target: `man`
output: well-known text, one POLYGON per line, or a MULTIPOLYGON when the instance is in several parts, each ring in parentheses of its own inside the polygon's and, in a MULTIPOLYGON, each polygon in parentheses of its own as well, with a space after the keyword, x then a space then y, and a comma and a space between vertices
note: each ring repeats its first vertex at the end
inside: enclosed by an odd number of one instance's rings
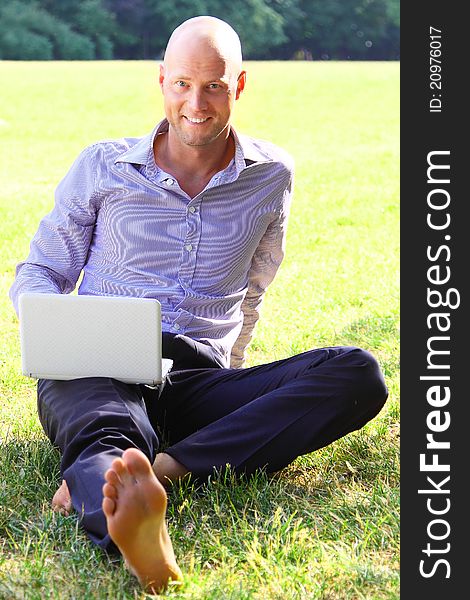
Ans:
POLYGON ((166 117, 147 138, 110 141, 92 145, 81 154, 57 189, 55 209, 40 224, 27 260, 19 265, 11 293, 15 307, 21 291, 70 293, 83 271, 79 294, 154 296, 162 302, 163 350, 174 362, 174 368, 158 391, 105 378, 38 382, 38 414, 48 436, 62 451, 63 484, 53 499, 54 508, 65 511, 75 507, 90 538, 106 550, 118 549, 144 588, 156 592, 181 576, 165 524, 166 494, 164 486, 190 473, 201 479, 229 463, 236 473, 251 473, 264 466, 269 472, 280 470, 300 455, 319 448, 360 427, 376 415, 386 401, 387 391, 377 363, 370 354, 357 348, 322 348, 267 365, 242 370, 243 355, 256 323, 259 304, 282 259, 292 186, 292 161, 284 152, 268 143, 237 135, 230 123, 234 104, 246 86, 238 35, 224 22, 210 17, 198 17, 182 23, 171 35, 159 74, 166 117), (168 448, 160 448, 157 432, 166 436, 168 448))

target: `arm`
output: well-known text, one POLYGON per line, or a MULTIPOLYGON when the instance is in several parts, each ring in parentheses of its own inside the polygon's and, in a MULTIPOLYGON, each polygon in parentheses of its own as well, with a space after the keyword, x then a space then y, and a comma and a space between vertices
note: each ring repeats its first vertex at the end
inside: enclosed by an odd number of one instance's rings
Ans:
POLYGON ((241 307, 243 315, 243 323, 241 331, 232 349, 230 364, 232 368, 243 367, 245 350, 252 338, 255 326, 259 318, 260 306, 267 288, 274 278, 284 257, 285 251, 287 224, 292 194, 292 178, 283 194, 283 203, 277 219, 272 222, 261 240, 253 257, 250 270, 248 274, 248 289, 241 307))
POLYGON ((98 205, 95 183, 95 147, 90 147, 82 152, 56 190, 55 205, 52 211, 42 220, 36 233, 30 244, 30 253, 26 260, 17 266, 15 280, 10 290, 10 297, 17 313, 19 295, 23 292, 58 293, 68 293, 73 290, 87 257, 97 213, 98 205))

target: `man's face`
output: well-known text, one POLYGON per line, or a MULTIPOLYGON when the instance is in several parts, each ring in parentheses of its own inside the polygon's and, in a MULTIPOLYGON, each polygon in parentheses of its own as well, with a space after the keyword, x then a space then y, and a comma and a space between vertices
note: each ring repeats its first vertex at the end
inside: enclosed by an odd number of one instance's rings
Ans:
POLYGON ((226 59, 216 50, 208 46, 190 42, 183 47, 173 51, 160 68, 160 83, 164 98, 165 113, 171 127, 183 144, 191 146, 204 146, 210 144, 221 135, 227 134, 234 103, 244 87, 245 75, 243 71, 240 75, 231 61, 226 59))

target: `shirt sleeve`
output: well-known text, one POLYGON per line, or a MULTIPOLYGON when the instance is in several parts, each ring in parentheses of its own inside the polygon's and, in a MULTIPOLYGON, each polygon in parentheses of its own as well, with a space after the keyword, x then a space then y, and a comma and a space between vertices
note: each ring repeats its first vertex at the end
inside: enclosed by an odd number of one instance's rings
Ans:
POLYGON ((266 289, 273 280, 284 257, 288 219, 292 197, 293 185, 293 179, 292 174, 288 186, 284 191, 282 206, 277 218, 268 227, 257 248, 253 257, 250 270, 248 274, 248 289, 241 307, 243 315, 243 322, 241 331, 232 349, 230 364, 231 368, 239 368, 243 366, 245 359, 245 351, 252 338, 256 324, 259 318, 260 308, 266 289))
POLYGON ((81 271, 86 261, 98 210, 98 196, 95 184, 96 162, 96 148, 92 146, 83 151, 76 160, 67 174, 57 187, 54 209, 42 219, 38 229, 30 244, 30 252, 26 260, 17 265, 15 281, 10 289, 10 296, 17 314, 19 295, 25 292, 52 293, 68 293, 73 291, 81 271))

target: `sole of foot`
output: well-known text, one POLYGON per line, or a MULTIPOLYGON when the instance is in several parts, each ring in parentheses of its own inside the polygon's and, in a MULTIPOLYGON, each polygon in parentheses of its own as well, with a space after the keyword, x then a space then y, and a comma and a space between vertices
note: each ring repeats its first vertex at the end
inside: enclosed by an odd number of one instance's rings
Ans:
POLYGON ((164 590, 170 581, 181 581, 182 577, 181 572, 176 562, 172 545, 167 529, 165 520, 167 501, 166 491, 157 478, 147 457, 139 450, 131 448, 125 451, 121 457, 115 459, 105 475, 106 482, 103 487, 103 510, 106 517, 109 535, 119 549, 129 569, 138 579, 143 588, 149 593, 158 593, 164 590))

